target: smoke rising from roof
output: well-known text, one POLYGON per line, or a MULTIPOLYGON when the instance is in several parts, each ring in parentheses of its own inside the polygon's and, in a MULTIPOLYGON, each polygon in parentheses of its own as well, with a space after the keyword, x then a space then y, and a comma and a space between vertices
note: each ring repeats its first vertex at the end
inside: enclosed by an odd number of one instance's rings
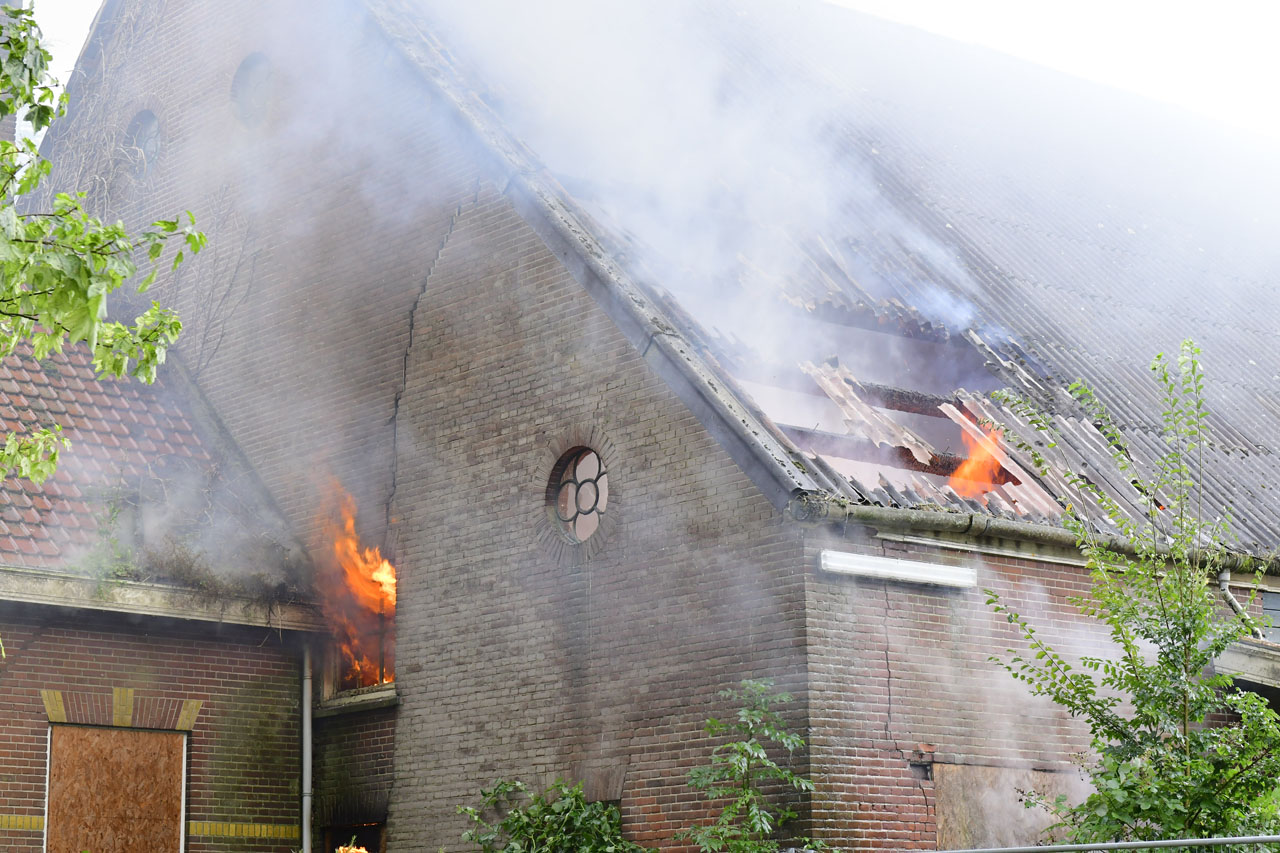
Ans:
MULTIPOLYGON (((1012 334, 994 310, 985 275, 1034 274, 1002 246, 972 240, 960 215, 998 216, 1026 230, 1026 249, 1036 252, 1034 230, 1046 217, 1070 239, 1100 243, 1120 261, 1129 253, 1184 259, 1215 279, 1214 246, 1234 253, 1232 265, 1271 268, 1272 260, 1241 252, 1240 220, 1277 217, 1254 201, 1241 218, 1241 198, 1226 188, 1256 185, 1256 157, 1222 157, 1223 140, 1171 109, 984 51, 813 2, 562 2, 532 5, 489 0, 461 4, 416 0, 491 106, 579 201, 622 236, 636 266, 677 296, 699 321, 762 346, 798 338, 777 308, 777 292, 805 277, 805 259, 816 251, 840 258, 860 288, 876 297, 911 295, 910 304, 956 333, 972 326, 998 342, 1012 334), (902 269, 903 256, 918 269, 902 269)), ((1082 298, 1099 291, 1137 307, 1167 298, 1163 281, 1127 281, 1117 290, 1105 270, 1074 270, 1082 298)), ((1054 262, 1046 253, 1032 263, 1054 262)))
MULTIPOLYGON (((1238 205, 1219 188, 1239 184, 1249 161, 1203 163, 1204 140, 1164 112, 1137 142, 1128 115, 1136 99, 1067 83, 1057 75, 813 2, 556 2, 402 0, 414 8, 495 112, 609 234, 629 272, 670 293, 702 324, 754 351, 763 365, 835 358, 864 379, 939 393, 992 380, 939 344, 925 361, 917 344, 813 318, 803 308, 834 294, 844 300, 895 298, 954 333, 973 327, 992 343, 1027 336, 1024 345, 1077 332, 1047 295, 1066 293, 1097 337, 1080 345, 1106 364, 1135 337, 1163 347, 1188 333, 1171 327, 1169 301, 1179 317, 1200 316, 1190 277, 1203 272, 1208 287, 1231 283, 1232 300, 1208 307, 1220 328, 1263 299, 1277 259, 1251 238, 1272 228, 1274 213, 1238 205), (1088 252, 1059 264, 1063 246, 1088 252), (1010 323, 1011 315, 1036 317, 1036 327, 1010 323), (1043 287, 1018 289, 1018 276, 1043 287)), ((217 199, 227 186, 231 216, 199 263, 243 270, 226 305, 242 337, 209 356, 195 352, 228 317, 203 318, 180 346, 198 369, 216 359, 209 393, 248 409, 248 424, 280 408, 308 413, 289 440, 270 447, 268 477, 291 483, 281 504, 296 523, 311 516, 297 496, 313 489, 309 470, 357 447, 332 467, 366 507, 378 507, 391 487, 386 449, 395 439, 391 401, 401 383, 399 336, 415 303, 403 281, 428 269, 451 223, 420 220, 451 189, 426 183, 412 164, 441 156, 433 128, 444 111, 411 63, 387 44, 357 3, 341 3, 301 16, 273 6, 253 28, 227 20, 223 51, 192 58, 192 78, 212 80, 207 110, 177 129, 178 109, 126 77, 114 78, 119 104, 154 108, 174 149, 185 147, 185 182, 200 197, 217 199), (386 350, 343 361, 316 345, 312 359, 283 377, 274 362, 254 360, 254 340, 281 334, 285 314, 309 336, 344 352, 343 335, 384 327, 386 350), (259 129, 237 124, 224 100, 239 58, 254 52, 267 56, 275 76, 271 114, 259 129), (268 276, 318 259, 334 276, 301 303, 268 276), (371 223, 411 252, 354 251, 343 242, 350 230, 371 223), (351 388, 376 388, 382 402, 357 416, 344 407, 351 388), (334 196, 356 200, 355 214, 321 209, 334 196), (309 452, 291 459, 294 439, 309 452), (314 196, 294 194, 320 182, 314 196)), ((399 9, 394 0, 368 0, 373 10, 399 9)), ((1257 371, 1269 379, 1280 371, 1268 362, 1257 371)), ((204 295, 182 283, 181 300, 204 295)))

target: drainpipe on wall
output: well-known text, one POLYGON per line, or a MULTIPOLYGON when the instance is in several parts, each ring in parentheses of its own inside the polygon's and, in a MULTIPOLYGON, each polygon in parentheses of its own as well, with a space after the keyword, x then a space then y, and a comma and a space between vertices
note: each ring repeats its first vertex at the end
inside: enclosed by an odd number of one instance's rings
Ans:
POLYGON ((313 792, 312 787, 312 667, 310 643, 303 645, 303 662, 301 704, 302 722, 301 818, 301 850, 305 853, 311 853, 312 811, 313 792))
MULTIPOLYGON (((1229 587, 1230 573, 1229 569, 1223 569, 1218 576, 1219 587, 1222 595, 1233 611, 1247 621, 1251 621, 1247 615, 1245 609, 1235 597, 1229 587)), ((1263 639, 1263 632, 1254 625, 1251 629, 1252 636, 1257 639, 1263 639)))

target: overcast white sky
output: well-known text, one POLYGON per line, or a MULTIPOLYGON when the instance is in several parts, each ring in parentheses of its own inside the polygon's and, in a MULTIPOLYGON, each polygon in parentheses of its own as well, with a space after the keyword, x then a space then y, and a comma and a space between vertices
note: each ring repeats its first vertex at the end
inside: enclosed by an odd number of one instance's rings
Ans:
MULTIPOLYGON (((1280 51, 1274 48, 1275 33, 1280 32, 1280 3, 1263 0, 1038 0, 828 0, 960 40, 980 44, 1073 74, 1181 106, 1218 121, 1280 138, 1280 51)), ((100 0, 36 0, 35 10, 54 55, 55 75, 66 80, 100 0)))

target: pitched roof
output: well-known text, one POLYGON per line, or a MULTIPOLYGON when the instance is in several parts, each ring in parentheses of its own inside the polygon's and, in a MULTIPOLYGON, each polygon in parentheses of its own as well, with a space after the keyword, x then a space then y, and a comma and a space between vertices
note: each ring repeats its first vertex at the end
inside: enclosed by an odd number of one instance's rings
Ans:
POLYGON ((187 418, 173 406, 164 404, 154 390, 134 383, 95 379, 88 352, 80 346, 36 362, 27 350, 4 359, 0 380, 0 418, 8 431, 59 425, 74 447, 64 453, 58 471, 41 486, 15 476, 0 484, 0 565, 31 567, 62 567, 96 545, 104 491, 111 484, 140 479, 160 457, 177 457, 205 463, 210 459, 187 418))
POLYGON ((95 378, 89 351, 80 345, 37 362, 27 349, 5 359, 0 372, 0 423, 7 432, 59 425, 71 443, 54 475, 40 485, 14 476, 0 482, 0 567, 51 570, 126 580, 208 582, 195 573, 228 572, 232 577, 264 572, 272 585, 286 580, 286 550, 292 547, 283 524, 264 501, 260 487, 220 441, 216 425, 208 422, 179 366, 171 362, 154 385, 95 378), (275 560, 259 559, 273 548, 275 560))
MULTIPOLYGON (((658 3, 630 13, 575 9, 495 15, 486 5, 370 0, 370 6, 403 48, 448 93, 544 205, 582 224, 584 252, 647 292, 653 315, 667 319, 755 417, 737 432, 763 431, 771 444, 761 454, 800 485, 876 506, 949 510, 1055 524, 1062 483, 1041 483, 1011 447, 996 448, 1003 464, 973 498, 960 495, 947 480, 967 454, 962 433, 982 443, 975 420, 1019 421, 984 398, 1006 384, 1056 409, 1070 465, 1105 471, 1105 449, 1093 423, 1065 401, 1065 383, 1083 377, 1108 404, 1142 461, 1158 459, 1161 402, 1146 369, 1153 354, 1192 336, 1204 348, 1215 442, 1206 456, 1206 502, 1214 514, 1234 506, 1237 530, 1250 550, 1269 550, 1280 544, 1280 500, 1273 496, 1280 464, 1273 436, 1280 433, 1280 348, 1273 345, 1280 307, 1272 282, 1280 266, 1270 241, 1280 223, 1265 201, 1277 181, 1260 146, 1205 129, 1178 111, 977 49, 821 4, 658 3)), ((1126 483, 1107 481, 1115 496, 1137 513, 1137 497, 1126 483)))

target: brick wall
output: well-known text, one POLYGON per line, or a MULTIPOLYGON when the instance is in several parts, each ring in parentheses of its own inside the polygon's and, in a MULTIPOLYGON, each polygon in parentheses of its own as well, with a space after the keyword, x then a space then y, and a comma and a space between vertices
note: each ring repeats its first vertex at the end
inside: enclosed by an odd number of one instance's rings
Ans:
MULTIPOLYGON (((673 848, 672 834, 702 812, 697 795, 684 783, 687 770, 705 760, 710 745, 700 730, 707 715, 729 711, 713 694, 745 677, 771 676, 803 693, 802 580, 797 536, 773 509, 492 185, 484 183, 461 210, 422 291, 408 363, 409 384, 401 401, 394 516, 402 566, 398 635, 402 704, 397 735, 397 779, 392 801, 391 842, 401 849, 459 849, 464 822, 454 813, 497 777, 518 777, 537 785, 576 771, 590 777, 626 768, 621 800, 625 828, 642 844, 673 848), (580 444, 599 450, 608 471, 609 500, 602 544, 575 550, 552 530, 545 503, 547 482, 558 455, 580 444)), ((802 695, 794 719, 804 724, 802 695)))
MULTIPOLYGON (((188 754, 187 821, 230 823, 232 828, 199 827, 189 836, 189 851, 287 851, 296 846, 300 764, 298 716, 298 655, 269 630, 242 630, 210 625, 192 629, 136 618, 69 614, 55 609, 6 607, 0 618, 7 657, 0 664, 0 825, 11 824, 10 816, 43 817, 49 712, 43 691, 56 691, 66 722, 97 725, 127 724, 143 728, 176 729, 185 724, 182 712, 192 713, 191 700, 201 703, 193 717, 188 754), (282 833, 279 838, 238 838, 226 832, 282 833), (120 718, 126 707, 132 711, 127 721, 120 718)), ((0 828, 0 846, 7 850, 40 850, 43 838, 38 825, 28 830, 0 828)))
POLYGON ((1066 598, 1086 591, 1090 582, 1084 568, 1021 557, 994 556, 902 544, 812 529, 805 544, 812 742, 811 759, 818 787, 813 807, 816 834, 834 845, 873 849, 936 849, 938 825, 950 817, 954 828, 962 815, 937 813, 934 765, 959 768, 948 777, 969 788, 953 802, 965 804, 964 827, 952 830, 979 847, 992 841, 1029 843, 1045 821, 1027 822, 1015 786, 1029 780, 1073 791, 1076 775, 1069 762, 1070 753, 1088 748, 1087 730, 1047 700, 1032 696, 988 657, 1021 644, 1007 622, 988 608, 984 588, 992 589, 1036 626, 1042 638, 1070 656, 1104 651, 1106 635, 1084 620, 1066 598), (823 575, 814 570, 822 547, 977 568, 978 588, 961 590, 927 585, 823 575), (1012 825, 1022 834, 1015 839, 1005 834, 1012 825))
POLYGON ((313 814, 316 839, 321 839, 324 827, 353 825, 385 821, 393 779, 393 760, 395 725, 395 708, 355 711, 314 719, 314 776, 315 806, 313 814))

